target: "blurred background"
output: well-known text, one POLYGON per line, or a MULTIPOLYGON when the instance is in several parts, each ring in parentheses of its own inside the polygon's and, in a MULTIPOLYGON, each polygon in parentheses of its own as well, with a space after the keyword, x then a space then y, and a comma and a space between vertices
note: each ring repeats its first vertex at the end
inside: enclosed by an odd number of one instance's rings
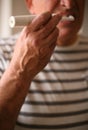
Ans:
POLYGON ((15 34, 15 33, 20 31, 22 29, 17 28, 13 29, 10 28, 8 23, 10 23, 8 21, 9 17, 13 15, 13 16, 18 15, 24 15, 29 14, 28 9, 27 11, 25 0, 0 0, 0 37, 9 37, 10 35, 15 34))
MULTIPOLYGON (((8 20, 11 15, 24 15, 29 14, 29 13, 26 7, 25 0, 0 0, 0 37, 8 37, 13 34, 14 34, 20 31, 22 29, 17 28, 13 29, 10 28, 8 24, 8 20)), ((82 33, 84 36, 88 36, 88 0, 86 0, 86 4, 85 13, 83 25, 82 29, 82 33)))

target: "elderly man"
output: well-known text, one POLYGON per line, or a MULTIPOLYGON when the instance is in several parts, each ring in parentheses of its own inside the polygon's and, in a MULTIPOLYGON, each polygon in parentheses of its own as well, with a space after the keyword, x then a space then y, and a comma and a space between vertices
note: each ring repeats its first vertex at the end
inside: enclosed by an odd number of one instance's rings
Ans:
MULTIPOLYGON (((0 130, 13 130, 15 127, 15 130, 46 130, 50 129, 54 130, 58 129, 59 130, 88 130, 88 72, 88 40, 83 38, 84 37, 77 35, 82 25, 85 5, 85 0, 26 0, 27 6, 30 12, 35 15, 39 14, 33 21, 31 24, 26 26, 22 31, 16 43, 11 61, 8 67, 2 77, 0 83, 0 130), (57 14, 52 17, 52 13, 57 14)), ((4 50, 0 55, 4 57, 6 51, 4 50)), ((8 53, 12 52, 10 50, 8 53)), ((11 44, 10 47, 11 50, 11 44)))

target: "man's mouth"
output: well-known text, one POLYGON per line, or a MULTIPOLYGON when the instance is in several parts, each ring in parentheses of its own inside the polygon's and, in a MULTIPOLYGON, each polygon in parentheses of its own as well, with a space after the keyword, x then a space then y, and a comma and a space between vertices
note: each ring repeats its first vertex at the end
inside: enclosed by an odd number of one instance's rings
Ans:
MULTIPOLYGON (((70 14, 62 14, 61 18, 62 16, 61 21, 62 22, 66 22, 64 21, 69 22, 73 22, 77 19, 76 18, 74 15, 70 14)), ((52 16, 59 14, 57 13, 53 13, 52 16)))
POLYGON ((75 17, 72 15, 67 15, 69 16, 64 15, 63 17, 62 15, 61 21, 75 21, 75 17))

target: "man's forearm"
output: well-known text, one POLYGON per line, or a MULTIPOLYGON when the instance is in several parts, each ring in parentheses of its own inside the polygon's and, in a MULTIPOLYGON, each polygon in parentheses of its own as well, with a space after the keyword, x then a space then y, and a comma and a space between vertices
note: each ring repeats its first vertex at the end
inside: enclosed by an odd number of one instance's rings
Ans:
POLYGON ((11 70, 10 66, 3 75, 0 81, 0 130, 13 130, 19 111, 24 101, 26 94, 27 94, 30 83, 30 78, 29 80, 22 78, 24 77, 20 75, 19 76, 18 71, 14 70, 11 70))
POLYGON ((58 28, 57 30, 57 25, 61 18, 59 15, 59 14, 52 17, 50 12, 47 12, 42 14, 38 17, 29 25, 25 27, 24 28, 21 33, 16 43, 14 50, 13 56, 9 67, 5 73, 4 74, 0 82, 0 130, 12 130, 14 126, 18 114, 26 95, 28 91, 29 86, 32 80, 35 76, 37 74, 46 66, 49 61, 54 49, 56 45, 57 39, 59 32, 58 28), (39 27, 43 26, 42 27, 42 28, 39 27), (6 125, 6 129, 5 127, 6 125))

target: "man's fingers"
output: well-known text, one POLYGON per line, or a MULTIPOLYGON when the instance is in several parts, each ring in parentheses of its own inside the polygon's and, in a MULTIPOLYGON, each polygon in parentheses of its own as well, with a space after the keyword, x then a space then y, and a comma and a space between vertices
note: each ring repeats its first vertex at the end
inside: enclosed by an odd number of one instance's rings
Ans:
POLYGON ((61 18, 59 15, 56 15, 52 17, 52 19, 49 20, 49 22, 44 27, 40 29, 40 37, 45 38, 48 37, 48 35, 50 35, 52 32, 56 27, 59 22, 61 18), (43 35, 42 34, 43 34, 43 35), (42 36, 41 35, 42 35, 42 36))
POLYGON ((52 43, 55 44, 56 44, 57 39, 59 32, 59 31, 56 27, 51 34, 52 35, 49 35, 46 39, 46 45, 49 46, 51 45, 52 43), (50 44, 50 45, 49 45, 49 44, 50 44))
POLYGON ((38 30, 50 20, 51 16, 52 15, 48 12, 44 13, 38 16, 32 21, 31 25, 29 25, 30 30, 33 31, 37 31, 38 30))

